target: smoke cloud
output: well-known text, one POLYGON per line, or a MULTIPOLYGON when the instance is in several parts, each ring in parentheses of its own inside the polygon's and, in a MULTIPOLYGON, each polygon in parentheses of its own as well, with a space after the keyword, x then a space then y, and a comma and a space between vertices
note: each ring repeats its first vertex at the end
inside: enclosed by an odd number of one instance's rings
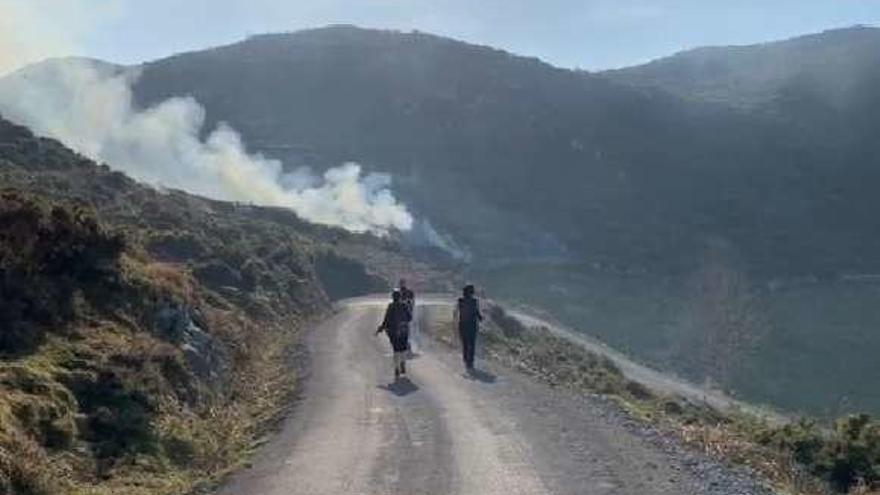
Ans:
POLYGON ((131 83, 136 74, 115 67, 81 59, 65 59, 26 68, 0 81, 0 113, 31 128, 34 132, 55 138, 88 157, 105 162, 137 179, 156 185, 176 188, 213 198, 290 208, 307 221, 342 227, 351 231, 386 235, 391 229, 410 230, 414 219, 404 205, 397 201, 390 191, 390 177, 383 174, 363 174, 359 164, 348 163, 329 170, 319 178, 304 168, 285 174, 281 162, 247 152, 238 133, 226 124, 220 124, 203 139, 199 136, 205 121, 205 110, 193 98, 172 98, 144 110, 134 109, 132 101, 131 83))
POLYGON ((430 247, 440 249, 456 260, 466 262, 472 261, 472 255, 468 249, 460 244, 450 235, 437 230, 428 220, 421 216, 414 223, 412 227, 404 237, 405 241, 410 245, 418 247, 430 247))
POLYGON ((119 3, 105 0, 0 0, 0 75, 10 72, 22 66, 50 57, 70 55, 81 49, 81 40, 101 26, 103 22, 119 14, 119 3))

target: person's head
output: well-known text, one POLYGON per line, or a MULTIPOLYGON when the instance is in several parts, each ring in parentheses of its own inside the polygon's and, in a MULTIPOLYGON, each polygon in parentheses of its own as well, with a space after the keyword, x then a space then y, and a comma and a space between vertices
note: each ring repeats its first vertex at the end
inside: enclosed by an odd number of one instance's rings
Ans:
POLYGON ((402 278, 399 281, 399 288, 403 288, 402 289, 407 287, 407 283, 406 279, 402 278))
POLYGON ((475 293, 475 289, 473 285, 472 284, 468 284, 463 287, 463 296, 466 297, 473 297, 475 293))
POLYGON ((394 290, 391 295, 392 295, 392 300, 395 302, 399 302, 401 299, 401 292, 398 290, 394 290))

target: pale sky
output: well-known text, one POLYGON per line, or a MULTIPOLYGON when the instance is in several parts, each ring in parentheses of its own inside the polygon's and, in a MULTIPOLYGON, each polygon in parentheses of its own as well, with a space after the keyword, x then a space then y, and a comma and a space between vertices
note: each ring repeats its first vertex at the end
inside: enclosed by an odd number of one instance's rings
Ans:
POLYGON ((309 1, 227 0, 0 0, 0 72, 47 55, 84 55, 121 63, 138 63, 179 52, 235 42, 249 34, 294 30, 340 23, 408 31, 415 29, 500 48, 519 54, 538 57, 554 65, 596 70, 640 63, 687 48, 708 45, 749 44, 859 24, 880 25, 880 0, 469 0, 315 0, 309 1))

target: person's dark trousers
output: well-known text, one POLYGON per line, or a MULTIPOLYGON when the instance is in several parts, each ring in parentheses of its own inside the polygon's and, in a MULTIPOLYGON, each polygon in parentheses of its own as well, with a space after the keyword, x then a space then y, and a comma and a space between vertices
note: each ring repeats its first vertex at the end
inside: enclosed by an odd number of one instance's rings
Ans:
POLYGON ((477 331, 477 325, 466 325, 459 325, 459 331, 462 344, 463 361, 468 369, 474 368, 474 360, 477 331))

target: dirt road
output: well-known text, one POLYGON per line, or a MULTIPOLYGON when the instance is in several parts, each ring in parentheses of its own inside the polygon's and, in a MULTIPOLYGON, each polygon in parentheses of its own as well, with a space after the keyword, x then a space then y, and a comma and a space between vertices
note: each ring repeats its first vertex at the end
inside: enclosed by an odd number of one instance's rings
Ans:
MULTIPOLYGON (((548 388, 512 372, 480 364, 481 371, 470 377, 464 374, 457 354, 424 338, 419 339, 416 356, 408 364, 409 378, 393 384, 390 350, 386 337, 373 335, 383 309, 380 301, 362 299, 342 304, 336 314, 311 332, 307 339, 310 372, 304 379, 302 397, 280 432, 254 459, 253 466, 232 477, 218 495, 421 494, 515 495, 520 494, 635 494, 733 494, 766 493, 747 479, 712 462, 681 450, 672 442, 626 419, 610 404, 600 398, 574 397, 548 388)), ((449 309, 433 303, 419 308, 422 325, 431 321, 429 312, 449 309)))

